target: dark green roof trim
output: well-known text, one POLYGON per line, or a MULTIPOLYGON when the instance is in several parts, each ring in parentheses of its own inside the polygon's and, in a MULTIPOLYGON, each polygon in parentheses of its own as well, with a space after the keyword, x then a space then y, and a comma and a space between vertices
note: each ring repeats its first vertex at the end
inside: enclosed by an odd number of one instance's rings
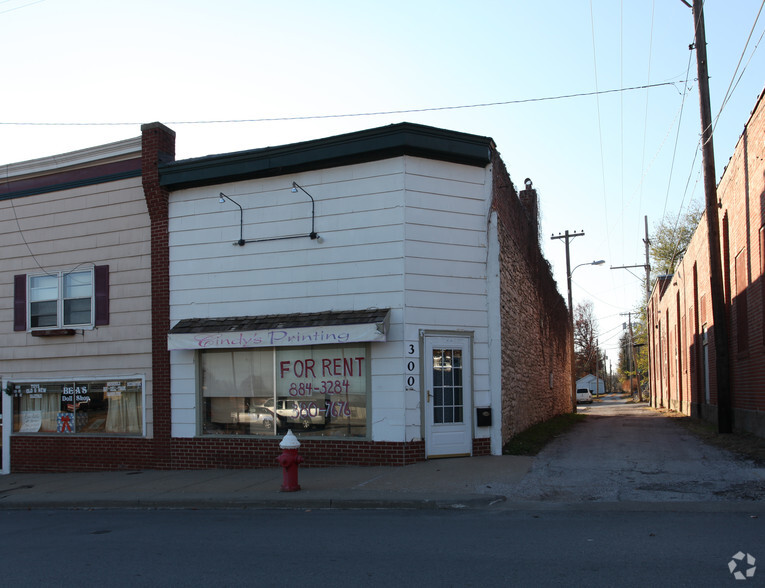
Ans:
POLYGON ((480 167, 485 167, 490 161, 494 143, 491 138, 409 123, 401 123, 383 127, 309 141, 285 145, 177 161, 159 166, 160 184, 171 190, 216 184, 354 164, 408 155, 480 167))
POLYGON ((48 193, 104 183, 137 177, 141 177, 142 173, 140 169, 128 171, 74 181, 48 185, 22 190, 0 193, 0 200, 5 200, 39 194, 43 194, 48 193))

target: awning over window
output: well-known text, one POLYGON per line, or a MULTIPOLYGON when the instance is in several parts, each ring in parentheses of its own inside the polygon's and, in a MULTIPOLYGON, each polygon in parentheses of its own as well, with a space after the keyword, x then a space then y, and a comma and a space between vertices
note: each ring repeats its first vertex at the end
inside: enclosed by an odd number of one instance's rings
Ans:
POLYGON ((390 309, 371 309, 373 310, 309 313, 245 317, 207 318, 182 319, 168 333, 168 350, 193 349, 225 349, 355 343, 359 342, 386 341, 390 318, 390 309))

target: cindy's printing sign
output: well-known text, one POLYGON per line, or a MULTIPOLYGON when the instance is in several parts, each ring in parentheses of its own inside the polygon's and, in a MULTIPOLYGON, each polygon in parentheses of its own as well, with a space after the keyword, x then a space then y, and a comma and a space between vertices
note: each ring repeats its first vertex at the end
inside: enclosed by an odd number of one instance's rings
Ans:
POLYGON ((386 342, 386 334, 382 325, 370 323, 364 324, 276 329, 253 331, 190 333, 168 333, 168 350, 195 349, 229 349, 332 344, 341 344, 365 342, 386 342))

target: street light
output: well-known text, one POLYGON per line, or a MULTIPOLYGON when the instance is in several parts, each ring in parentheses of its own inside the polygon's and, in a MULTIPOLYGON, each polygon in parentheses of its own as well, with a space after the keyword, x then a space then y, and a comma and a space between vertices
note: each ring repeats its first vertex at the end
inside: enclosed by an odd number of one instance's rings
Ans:
POLYGON ((586 265, 591 265, 598 266, 604 264, 606 260, 600 260, 579 264, 569 271, 570 263, 569 257, 567 254, 567 278, 568 296, 569 318, 570 337, 569 344, 569 349, 571 361, 571 379, 572 401, 572 412, 577 413, 576 390, 576 371, 574 349, 574 317, 573 313, 571 279, 574 272, 577 268, 586 265))

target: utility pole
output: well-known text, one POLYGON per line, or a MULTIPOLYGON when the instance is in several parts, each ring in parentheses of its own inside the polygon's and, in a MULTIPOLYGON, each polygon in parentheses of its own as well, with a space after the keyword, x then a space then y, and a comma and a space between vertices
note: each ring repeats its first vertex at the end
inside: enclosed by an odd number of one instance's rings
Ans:
MULTIPOLYGON (((638 401, 642 402, 642 394, 639 371, 636 358, 636 348, 642 346, 642 344, 638 345, 635 344, 633 336, 633 331, 631 319, 631 312, 626 313, 621 313, 622 316, 627 315, 628 317, 629 341, 629 358, 631 371, 633 371, 635 375, 634 377, 637 385, 637 393, 638 401)), ((630 388, 631 396, 635 396, 633 389, 633 377, 630 375, 630 388)))
POLYGON ((599 339, 596 338, 596 345, 595 349, 596 357, 596 367, 595 372, 596 382, 595 380, 596 388, 596 397, 599 397, 599 368, 600 358, 599 343, 599 339))
POLYGON ((647 361, 647 385, 648 401, 650 404, 652 396, 650 360, 651 356, 651 346, 650 348, 651 333, 649 327, 650 322, 648 316, 649 309, 648 304, 650 299, 651 285, 650 280, 651 276, 650 255, 650 241, 648 229, 648 218, 646 214, 644 217, 645 236, 644 240, 645 248, 646 293, 645 308, 646 308, 645 325, 648 363, 647 361))
POLYGON ((721 246, 720 241, 712 124, 703 4, 702 0, 693 0, 693 15, 695 26, 695 43, 697 58, 702 136, 703 173, 704 177, 706 213, 710 270, 710 285, 714 326, 714 335, 716 359, 716 373, 718 420, 718 433, 732 433, 732 404, 730 384, 729 345, 723 284, 722 277, 721 246))
MULTIPOLYGON (((625 269, 644 268, 646 275, 645 289, 646 293, 645 303, 646 309, 646 338, 650 340, 650 333, 648 333, 648 323, 647 319, 648 309, 648 302, 650 298, 650 292, 651 288, 650 281, 651 270, 650 261, 650 242, 648 230, 648 217, 644 216, 645 237, 643 240, 645 247, 645 263, 632 265, 620 266, 613 266, 609 269, 625 269)), ((650 377, 648 381, 649 388, 648 393, 650 399, 650 377)), ((630 339, 632 342, 631 324, 630 320, 630 339)), ((639 390, 640 398, 642 401, 642 391, 639 390)), ((650 347, 648 353, 650 358, 650 347)))
POLYGON ((568 297, 569 325, 570 332, 569 343, 569 351, 571 364, 570 368, 572 413, 577 413, 576 390, 576 365, 574 353, 574 335, 573 328, 574 326, 573 315, 571 277, 572 272, 571 269, 569 247, 570 240, 578 236, 585 236, 583 231, 570 233, 567 229, 564 234, 554 235, 550 239, 564 239, 565 243, 566 266, 568 297))
MULTIPOLYGON (((633 372, 637 374, 637 368, 635 359, 634 344, 633 332, 631 320, 631 311, 628 315, 630 353, 631 367, 633 372)), ((631 375, 630 380, 630 388, 631 396, 634 397, 633 388, 633 379, 631 375)), ((638 391, 639 394, 639 388, 638 391)))
POLYGON ((650 242, 648 230, 648 219, 647 214, 644 218, 645 230, 645 236, 644 240, 645 248, 645 264, 644 266, 646 274, 646 305, 650 297, 651 286, 650 281, 651 270, 650 261, 650 242))

